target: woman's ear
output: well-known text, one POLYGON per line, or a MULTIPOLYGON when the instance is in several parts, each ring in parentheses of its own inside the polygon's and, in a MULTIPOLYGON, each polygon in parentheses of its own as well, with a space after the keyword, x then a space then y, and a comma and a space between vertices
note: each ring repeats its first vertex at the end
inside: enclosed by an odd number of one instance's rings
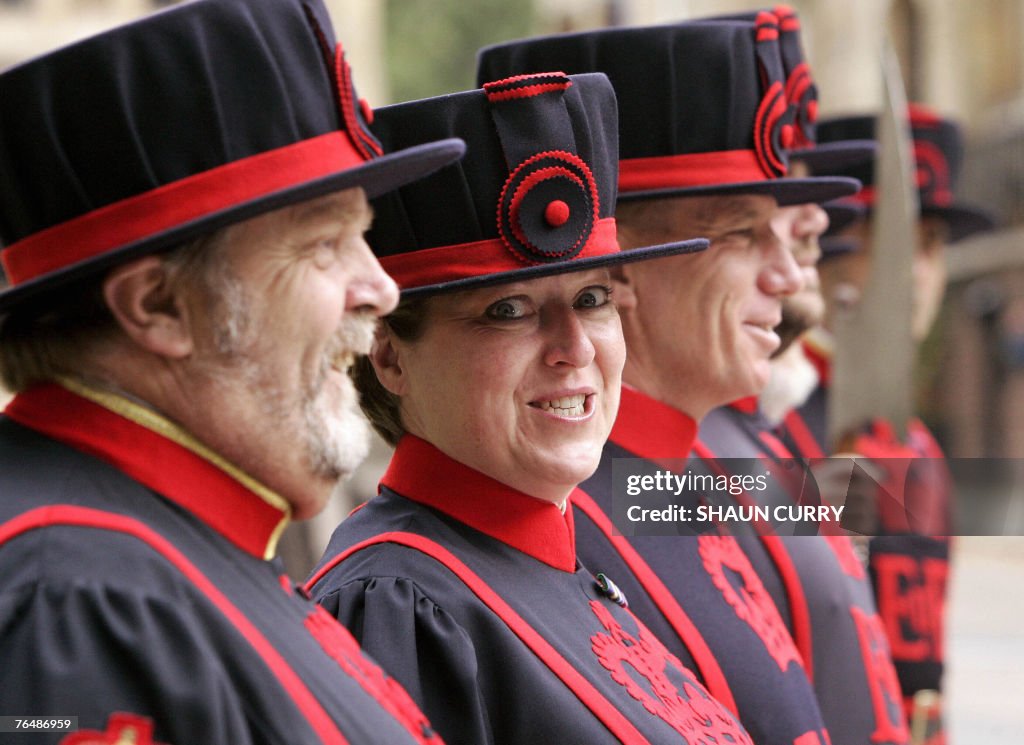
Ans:
POLYGON ((635 291, 635 266, 631 264, 625 264, 611 267, 612 294, 617 308, 621 311, 634 311, 637 305, 637 299, 635 291))
POLYGON ((187 309, 180 287, 172 287, 164 262, 158 256, 147 256, 117 267, 105 278, 102 288, 105 301, 116 321, 127 336, 146 351, 166 357, 180 359, 192 354, 194 343, 187 309))
POLYGON ((382 386, 393 395, 401 396, 405 393, 407 386, 407 377, 402 363, 398 340, 394 336, 393 332, 387 328, 386 323, 380 322, 377 328, 373 344, 368 357, 382 386))

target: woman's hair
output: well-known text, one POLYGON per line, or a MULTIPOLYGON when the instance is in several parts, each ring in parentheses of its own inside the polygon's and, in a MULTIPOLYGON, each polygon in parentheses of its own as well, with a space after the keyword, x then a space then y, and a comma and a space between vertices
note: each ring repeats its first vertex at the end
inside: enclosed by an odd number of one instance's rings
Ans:
MULTIPOLYGON (((106 302, 103 292, 104 275, 99 273, 40 294, 39 298, 27 301, 0 317, 0 383, 11 392, 20 392, 35 384, 82 373, 85 357, 100 345, 118 337, 119 327, 106 302)), ((172 282, 198 281, 209 291, 219 258, 218 246, 226 230, 219 230, 176 247, 161 256, 172 282)))
MULTIPOLYGON (((352 368, 350 374, 360 395, 360 406, 374 428, 388 444, 394 446, 406 432, 401 418, 400 398, 386 389, 380 382, 368 357, 359 357, 352 368)), ((382 323, 401 341, 411 342, 419 339, 425 331, 429 308, 429 298, 403 299, 394 311, 383 319, 382 323)))

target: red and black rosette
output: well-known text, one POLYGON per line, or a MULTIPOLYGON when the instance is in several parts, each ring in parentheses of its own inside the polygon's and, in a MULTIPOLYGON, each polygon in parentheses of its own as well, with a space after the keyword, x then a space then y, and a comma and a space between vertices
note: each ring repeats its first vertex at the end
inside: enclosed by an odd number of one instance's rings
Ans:
POLYGON ((787 151, 794 146, 793 116, 786 94, 782 61, 778 44, 779 31, 778 20, 774 14, 762 10, 757 16, 755 23, 756 44, 760 75, 764 92, 755 117, 754 128, 754 140, 756 157, 763 172, 770 178, 784 177, 789 169, 787 151))
POLYGON ((916 139, 913 144, 916 169, 916 184, 920 192, 921 203, 944 207, 949 206, 953 200, 950 181, 950 169, 945 154, 939 146, 929 141, 922 139, 916 139))
POLYGON ((597 186, 591 170, 579 156, 563 151, 540 152, 524 161, 512 171, 505 183, 499 200, 497 221, 499 233, 504 243, 518 260, 530 264, 537 264, 571 259, 581 252, 589 239, 599 215, 599 200, 597 186))

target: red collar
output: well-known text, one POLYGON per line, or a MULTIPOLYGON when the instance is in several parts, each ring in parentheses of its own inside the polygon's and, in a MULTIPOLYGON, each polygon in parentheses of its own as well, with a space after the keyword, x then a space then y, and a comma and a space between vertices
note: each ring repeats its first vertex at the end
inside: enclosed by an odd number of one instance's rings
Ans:
POLYGON ((188 511, 244 551, 259 558, 270 559, 275 555, 277 540, 289 521, 290 507, 286 501, 211 451, 177 425, 153 411, 118 395, 93 389, 73 381, 38 385, 17 395, 8 405, 4 413, 18 423, 104 461, 188 511))
POLYGON ((429 443, 407 433, 399 442, 381 484, 402 496, 435 509, 548 565, 566 572, 574 572, 576 567, 575 538, 570 495, 564 516, 556 505, 524 494, 451 458, 429 443))
POLYGON ((690 416, 648 396, 633 388, 623 385, 619 411, 609 440, 638 456, 649 460, 684 459, 688 457, 697 433, 697 424, 690 416))
POLYGON ((826 388, 830 386, 831 374, 832 355, 830 351, 823 346, 810 340, 806 339, 802 342, 802 347, 806 357, 814 366, 818 373, 820 385, 826 388))
POLYGON ((759 401, 757 396, 751 396, 739 399, 728 404, 729 407, 744 414, 751 415, 757 414, 759 410, 759 401))

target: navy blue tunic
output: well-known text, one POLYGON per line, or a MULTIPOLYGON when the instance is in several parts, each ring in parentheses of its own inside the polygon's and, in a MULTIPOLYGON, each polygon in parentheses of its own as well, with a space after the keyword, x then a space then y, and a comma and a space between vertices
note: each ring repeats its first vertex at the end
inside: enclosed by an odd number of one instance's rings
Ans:
MULTIPOLYGON (((807 608, 810 627, 809 651, 805 651, 818 700, 834 745, 856 745, 860 743, 906 743, 908 735, 898 684, 882 622, 878 616, 866 572, 846 535, 793 535, 763 538, 783 548, 796 572, 787 579, 796 586, 789 595, 802 595, 807 608)), ((759 458, 777 463, 793 455, 769 431, 769 424, 759 412, 742 403, 713 410, 701 424, 698 451, 705 457, 752 459, 759 458)), ((750 492, 750 496, 759 502, 767 502, 785 495, 750 492)))
MULTIPOLYGON (((0 420, 0 656, 3 663, 0 712, 10 716, 78 716, 79 727, 118 742, 131 729, 139 742, 217 745, 347 743, 440 743, 403 690, 360 653, 353 637, 285 578, 278 563, 266 560, 288 519, 284 500, 223 462, 171 422, 128 400, 66 383, 77 392, 55 385, 38 386, 16 397, 0 420)), ((4 742, 57 743, 63 734, 3 735, 4 742)))
MULTIPOLYGON (((944 625, 951 542, 940 527, 933 531, 935 535, 914 535, 887 523, 882 509, 879 535, 870 540, 868 564, 879 614, 888 636, 908 718, 914 710, 914 694, 923 690, 941 690, 944 667, 944 625)), ((805 351, 818 370, 821 382, 804 405, 787 417, 779 431, 780 437, 796 452, 805 458, 818 457, 829 451, 827 440, 827 405, 831 358, 826 350, 808 345, 805 351)), ((916 452, 930 460, 932 466, 941 467, 944 454, 932 435, 920 422, 915 420, 908 424, 908 437, 916 452)), ((940 483, 940 493, 933 490, 928 497, 949 513, 949 495, 940 483)), ((930 730, 941 728, 941 711, 924 711, 932 720, 930 730)))
MULTIPOLYGON (((631 468, 647 468, 652 462, 673 459, 677 467, 689 454, 697 426, 687 415, 629 388, 624 388, 618 418, 596 474, 581 485, 582 494, 573 495, 577 510, 577 549, 584 564, 611 577, 625 594, 638 617, 662 639, 670 650, 693 667, 716 698, 729 703, 758 745, 816 744, 829 742, 802 660, 788 632, 783 585, 776 574, 769 574, 765 583, 734 536, 711 533, 704 535, 616 535, 608 516, 612 514, 612 466, 616 458, 630 458, 631 468)), ((755 560, 771 567, 767 553, 760 549, 755 560)))
POLYGON ((563 515, 555 505, 527 496, 455 461, 422 440, 407 434, 399 443, 379 494, 340 525, 309 585, 315 598, 348 626, 364 646, 409 690, 447 742, 470 745, 560 743, 674 743, 732 745, 752 742, 741 726, 627 609, 616 602, 576 560, 573 506, 563 515))

